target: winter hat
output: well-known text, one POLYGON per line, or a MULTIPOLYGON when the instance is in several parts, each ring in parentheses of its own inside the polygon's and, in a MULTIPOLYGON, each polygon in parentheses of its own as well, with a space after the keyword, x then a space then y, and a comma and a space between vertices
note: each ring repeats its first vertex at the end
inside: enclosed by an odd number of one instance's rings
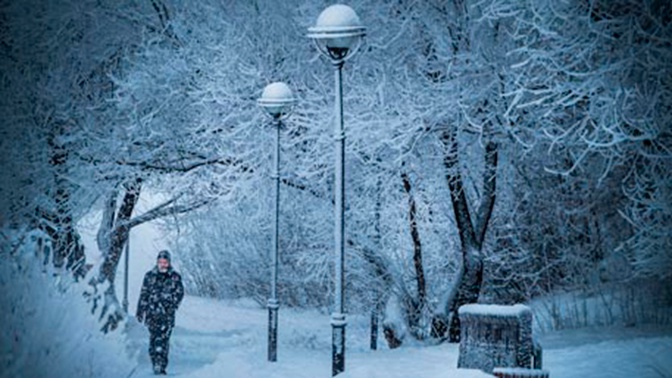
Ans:
POLYGON ((165 259, 169 261, 171 260, 171 255, 169 251, 167 250, 163 250, 159 252, 157 256, 157 260, 160 259, 165 259))

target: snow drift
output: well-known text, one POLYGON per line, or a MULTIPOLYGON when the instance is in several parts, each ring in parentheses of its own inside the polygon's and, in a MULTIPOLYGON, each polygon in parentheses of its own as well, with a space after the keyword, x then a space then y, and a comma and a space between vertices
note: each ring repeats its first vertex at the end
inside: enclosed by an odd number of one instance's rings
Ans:
POLYGON ((79 377, 128 377, 136 365, 128 354, 124 335, 118 332, 106 335, 100 332, 101 325, 97 321, 83 295, 88 285, 82 282, 74 282, 69 273, 57 271, 51 264, 43 265, 37 255, 34 234, 32 239, 18 247, 3 246, 0 259, 0 324, 0 378, 79 377))

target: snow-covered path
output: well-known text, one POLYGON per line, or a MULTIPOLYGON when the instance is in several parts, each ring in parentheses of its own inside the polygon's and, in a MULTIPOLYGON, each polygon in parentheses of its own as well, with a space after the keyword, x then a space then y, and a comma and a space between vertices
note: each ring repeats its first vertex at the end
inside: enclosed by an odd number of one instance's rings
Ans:
MULTIPOLYGON (((214 363, 221 352, 233 348, 232 344, 235 337, 235 333, 229 332, 199 332, 177 327, 174 331, 171 344, 170 359, 170 375, 186 376, 204 366, 214 363)), ((149 359, 146 352, 147 346, 147 335, 146 331, 138 329, 134 331, 133 345, 138 347, 140 352, 138 356, 139 365, 136 373, 131 376, 135 377, 148 377, 153 376, 149 359)))
MULTIPOLYGON (((205 366, 213 364, 222 353, 243 350, 252 352, 249 348, 264 340, 256 340, 259 333, 258 327, 265 318, 263 311, 253 304, 247 303, 234 306, 211 300, 194 297, 186 297, 177 315, 176 326, 171 337, 169 370, 170 375, 189 376, 205 366)), ((147 351, 148 337, 148 330, 131 319, 128 330, 129 342, 132 350, 137 351, 139 365, 132 377, 153 377, 151 366, 147 351)))
MULTIPOLYGON (((282 309, 280 313, 278 363, 266 362, 266 311, 250 301, 225 302, 187 296, 179 313, 171 344, 169 375, 191 378, 239 377, 251 378, 260 377, 310 378, 330 376, 330 331, 328 315, 313 311, 282 309)), ((542 335, 541 340, 544 350, 544 368, 550 370, 552 378, 597 377, 630 377, 653 378, 672 376, 672 328, 632 328, 628 329, 590 329, 559 332, 542 335)), ((384 345, 379 351, 368 351, 367 318, 351 317, 348 332, 346 371, 342 378, 411 377, 454 377, 475 378, 488 376, 477 371, 455 370, 458 350, 456 345, 446 344, 431 347, 411 346, 389 351, 384 345)), ((128 334, 131 349, 137 350, 139 365, 131 377, 142 378, 153 377, 146 349, 148 336, 145 329, 131 322, 128 334)))

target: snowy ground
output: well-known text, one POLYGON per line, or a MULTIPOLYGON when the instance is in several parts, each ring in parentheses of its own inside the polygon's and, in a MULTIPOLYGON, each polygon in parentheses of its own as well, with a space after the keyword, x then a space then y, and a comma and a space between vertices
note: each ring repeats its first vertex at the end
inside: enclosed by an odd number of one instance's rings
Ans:
MULTIPOLYGON (((331 370, 331 335, 328 315, 308 310, 280 309, 278 363, 266 362, 267 312, 256 304, 248 301, 218 301, 194 297, 186 297, 178 314, 177 325, 172 336, 169 371, 170 375, 188 378, 241 377, 249 378, 264 377, 306 378, 329 377, 331 370)), ((608 378, 628 377, 649 378, 672 377, 672 327, 656 328, 637 327, 586 329, 548 333, 539 336, 544 352, 544 368, 549 370, 553 378, 608 378)), ((456 345, 447 344, 431 347, 407 346, 401 349, 389 350, 380 339, 378 351, 369 351, 368 318, 353 316, 348 318, 346 360, 346 373, 338 377, 347 378, 373 378, 456 377, 463 378, 489 377, 478 371, 456 370, 458 350, 456 345)), ((153 266, 157 252, 166 247, 165 237, 154 224, 145 224, 131 233, 132 263, 130 268, 129 309, 133 314, 144 272, 153 266)), ((153 377, 146 350, 148 337, 145 329, 131 319, 128 328, 130 355, 137 355, 138 366, 130 376, 137 378, 153 377)), ((89 261, 96 262, 99 258, 94 240, 98 218, 94 217, 81 227, 89 261)), ((117 285, 121 297, 123 273, 120 266, 117 285)), ((151 201, 145 199, 142 206, 149 206, 151 201)))
MULTIPOLYGON (((171 343, 170 375, 194 378, 225 377, 330 377, 330 330, 328 315, 310 311, 298 311, 281 308, 279 328, 279 350, 277 363, 267 363, 266 358, 266 340, 267 312, 253 303, 244 301, 228 302, 191 297, 187 297, 178 315, 177 324, 171 343)), ((643 328, 588 329, 548 333, 540 337, 544 350, 544 368, 549 370, 554 378, 593 377, 636 377, 643 378, 672 377, 672 328, 643 328)), ((390 351, 383 345, 379 351, 368 351, 367 319, 360 317, 350 317, 348 328, 346 372, 342 377, 400 377, 488 377, 477 371, 456 370, 458 351, 456 345, 447 344, 430 347, 407 347, 390 351)), ((151 369, 146 352, 147 332, 136 323, 130 323, 128 336, 131 349, 142 349, 138 356, 139 365, 131 377, 151 377, 151 369)))

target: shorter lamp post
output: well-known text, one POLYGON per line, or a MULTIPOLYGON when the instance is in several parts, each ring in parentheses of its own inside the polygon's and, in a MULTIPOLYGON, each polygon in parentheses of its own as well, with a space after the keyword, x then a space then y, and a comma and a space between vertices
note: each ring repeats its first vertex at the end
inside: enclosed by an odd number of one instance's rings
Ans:
POLYGON ((344 63, 356 53, 366 32, 366 29, 353 9, 345 5, 338 4, 327 7, 319 16, 315 26, 309 28, 307 36, 313 40, 319 51, 331 61, 335 69, 335 120, 334 137, 336 144, 335 184, 335 303, 331 317, 332 333, 332 377, 345 370, 345 336, 346 318, 344 308, 344 264, 345 260, 344 247, 344 202, 345 198, 344 179, 345 132, 343 122, 342 70, 344 63))
POLYGON ((129 265, 130 243, 130 231, 129 231, 125 247, 124 260, 124 283, 123 298, 122 303, 123 311, 128 315, 129 300, 128 296, 129 288, 129 265))
POLYGON ((268 361, 275 362, 277 359, 277 335, 279 302, 277 296, 278 258, 278 242, 279 206, 280 172, 279 168, 280 162, 280 132, 282 124, 282 120, 288 117, 292 107, 296 102, 291 90, 285 83, 279 82, 275 82, 266 86, 263 91, 261 96, 257 101, 258 105, 261 107, 272 117, 276 131, 275 145, 274 150, 274 164, 272 176, 274 183, 273 235, 272 240, 271 263, 271 290, 267 305, 269 312, 268 357, 268 361))

